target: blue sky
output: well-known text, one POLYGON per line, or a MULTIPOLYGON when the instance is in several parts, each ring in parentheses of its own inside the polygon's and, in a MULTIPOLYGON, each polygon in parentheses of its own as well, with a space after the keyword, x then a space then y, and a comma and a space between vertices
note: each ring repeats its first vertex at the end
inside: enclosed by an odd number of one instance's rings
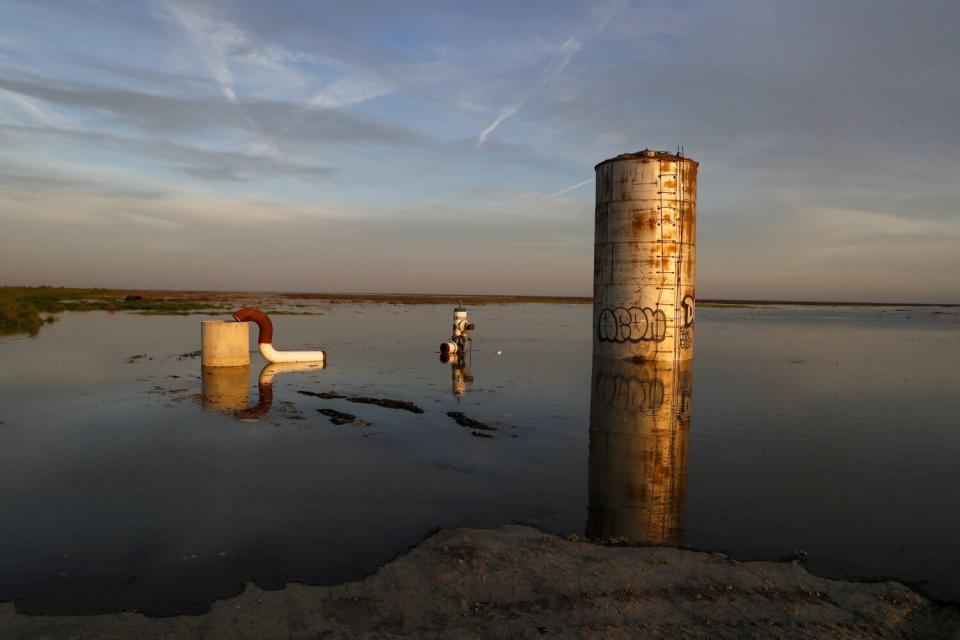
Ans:
POLYGON ((701 164, 698 200, 698 296, 711 297, 960 302, 960 47, 953 31, 960 22, 960 4, 952 2, 528 2, 318 2, 5 0, 0 9, 0 283, 124 287, 559 294, 590 295, 592 275, 593 165, 610 156, 647 147, 674 150, 679 143, 701 164))

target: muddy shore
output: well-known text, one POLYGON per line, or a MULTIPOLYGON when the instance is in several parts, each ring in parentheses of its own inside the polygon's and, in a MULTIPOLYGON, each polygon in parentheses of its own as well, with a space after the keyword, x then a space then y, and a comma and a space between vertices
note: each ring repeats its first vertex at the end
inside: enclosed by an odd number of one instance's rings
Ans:
POLYGON ((956 638, 960 632, 960 609, 931 602, 898 582, 860 583, 817 578, 793 562, 737 562, 719 554, 658 547, 603 546, 570 541, 521 525, 489 530, 457 529, 439 532, 361 581, 332 587, 290 585, 279 591, 263 591, 251 585, 239 596, 216 602, 206 615, 150 618, 134 613, 73 617, 22 616, 10 603, 0 605, 0 636, 8 640, 34 639, 191 638, 216 639, 272 638, 390 638, 394 637, 535 638, 544 637, 663 638, 956 638))

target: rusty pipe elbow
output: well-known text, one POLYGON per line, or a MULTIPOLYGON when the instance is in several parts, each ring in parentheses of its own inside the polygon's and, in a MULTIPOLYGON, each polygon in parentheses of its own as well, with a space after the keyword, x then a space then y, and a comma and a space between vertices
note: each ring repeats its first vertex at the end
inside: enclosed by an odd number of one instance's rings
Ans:
POLYGON ((258 327, 259 331, 258 344, 272 344, 272 338, 273 330, 272 323, 268 315, 256 309, 250 308, 243 308, 233 314, 233 318, 240 322, 254 322, 258 327))

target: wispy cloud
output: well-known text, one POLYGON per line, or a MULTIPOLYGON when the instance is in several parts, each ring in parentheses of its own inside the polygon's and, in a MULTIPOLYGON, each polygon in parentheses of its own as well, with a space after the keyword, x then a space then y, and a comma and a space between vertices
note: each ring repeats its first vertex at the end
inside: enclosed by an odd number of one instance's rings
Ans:
MULTIPOLYGON (((249 118, 232 110, 224 110, 222 102, 201 97, 178 97, 85 84, 61 82, 44 78, 7 77, 0 73, 0 88, 67 107, 85 109, 102 114, 110 114, 122 122, 155 133, 202 131, 208 133, 226 129, 248 133, 254 132, 249 118)), ((303 115, 300 136, 312 140, 357 140, 380 141, 390 144, 406 144, 422 140, 420 135, 399 125, 382 123, 340 110, 314 109, 303 115)), ((303 110, 303 105, 291 102, 252 99, 244 103, 244 110, 255 119, 277 130, 286 125, 303 110)))
POLYGON ((538 92, 551 81, 557 78, 569 64, 578 51, 582 48, 583 42, 571 35, 559 48, 549 62, 537 82, 532 85, 513 102, 503 107, 497 116, 478 136, 476 142, 477 149, 482 146, 490 134, 506 120, 515 114, 538 92))
POLYGON ((25 171, 15 172, 0 172, 0 208, 7 219, 19 219, 36 222, 48 221, 62 224, 109 225, 119 218, 140 224, 170 229, 187 227, 199 223, 224 227, 262 228, 277 223, 295 224, 324 219, 333 220, 341 217, 336 213, 313 206, 293 205, 271 200, 218 194, 201 189, 171 187, 161 193, 151 189, 119 185, 82 174, 38 174, 25 171))
POLYGON ((161 4, 187 36, 193 48, 198 52, 201 62, 209 71, 217 83, 223 96, 232 102, 237 102, 237 96, 234 86, 234 76, 229 65, 229 52, 239 48, 248 43, 247 35, 230 22, 217 19, 199 9, 198 5, 178 2, 173 0, 167 0, 161 4))
POLYGON ((33 145, 42 144, 63 145, 124 154, 139 160, 153 160, 165 167, 172 165, 181 172, 206 181, 248 181, 258 178, 279 176, 312 180, 329 177, 334 171, 328 166, 300 163, 288 159, 238 152, 209 150, 169 141, 130 137, 65 128, 13 126, 0 125, 0 134, 28 141, 33 145))
POLYGON ((475 147, 481 148, 489 136, 506 120, 522 109, 526 103, 548 84, 559 77, 569 65, 588 39, 600 33, 606 26, 612 17, 626 5, 625 0, 615 2, 605 2, 594 9, 595 24, 584 33, 580 32, 570 36, 554 53, 536 81, 528 87, 517 99, 503 107, 497 116, 479 135, 476 140, 475 147))
POLYGON ((20 113, 25 114, 32 122, 47 126, 63 126, 69 124, 69 119, 46 106, 40 101, 19 93, 0 88, 0 105, 6 103, 14 105, 20 113))
POLYGON ((179 222, 151 215, 125 212, 117 212, 117 216, 135 223, 150 227, 158 228, 171 231, 178 231, 183 229, 184 225, 179 222))
POLYGON ((332 81, 310 99, 309 104, 312 107, 335 109, 362 103, 390 93, 394 90, 393 85, 385 81, 382 77, 371 74, 351 75, 332 81))
POLYGON ((594 182, 595 178, 592 178, 581 182, 567 187, 549 195, 549 197, 557 197, 567 193, 585 186, 594 182))

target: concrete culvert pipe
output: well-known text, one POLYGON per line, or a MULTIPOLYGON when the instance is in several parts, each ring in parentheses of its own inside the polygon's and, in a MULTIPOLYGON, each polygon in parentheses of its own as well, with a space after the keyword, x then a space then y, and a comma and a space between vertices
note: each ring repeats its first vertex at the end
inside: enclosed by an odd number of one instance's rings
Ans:
POLYGON ((273 332, 273 327, 268 315, 256 309, 244 308, 234 313, 233 317, 240 322, 253 322, 257 324, 259 329, 258 345, 261 355, 267 360, 272 363, 305 362, 324 362, 327 354, 323 351, 278 351, 272 346, 273 332))

